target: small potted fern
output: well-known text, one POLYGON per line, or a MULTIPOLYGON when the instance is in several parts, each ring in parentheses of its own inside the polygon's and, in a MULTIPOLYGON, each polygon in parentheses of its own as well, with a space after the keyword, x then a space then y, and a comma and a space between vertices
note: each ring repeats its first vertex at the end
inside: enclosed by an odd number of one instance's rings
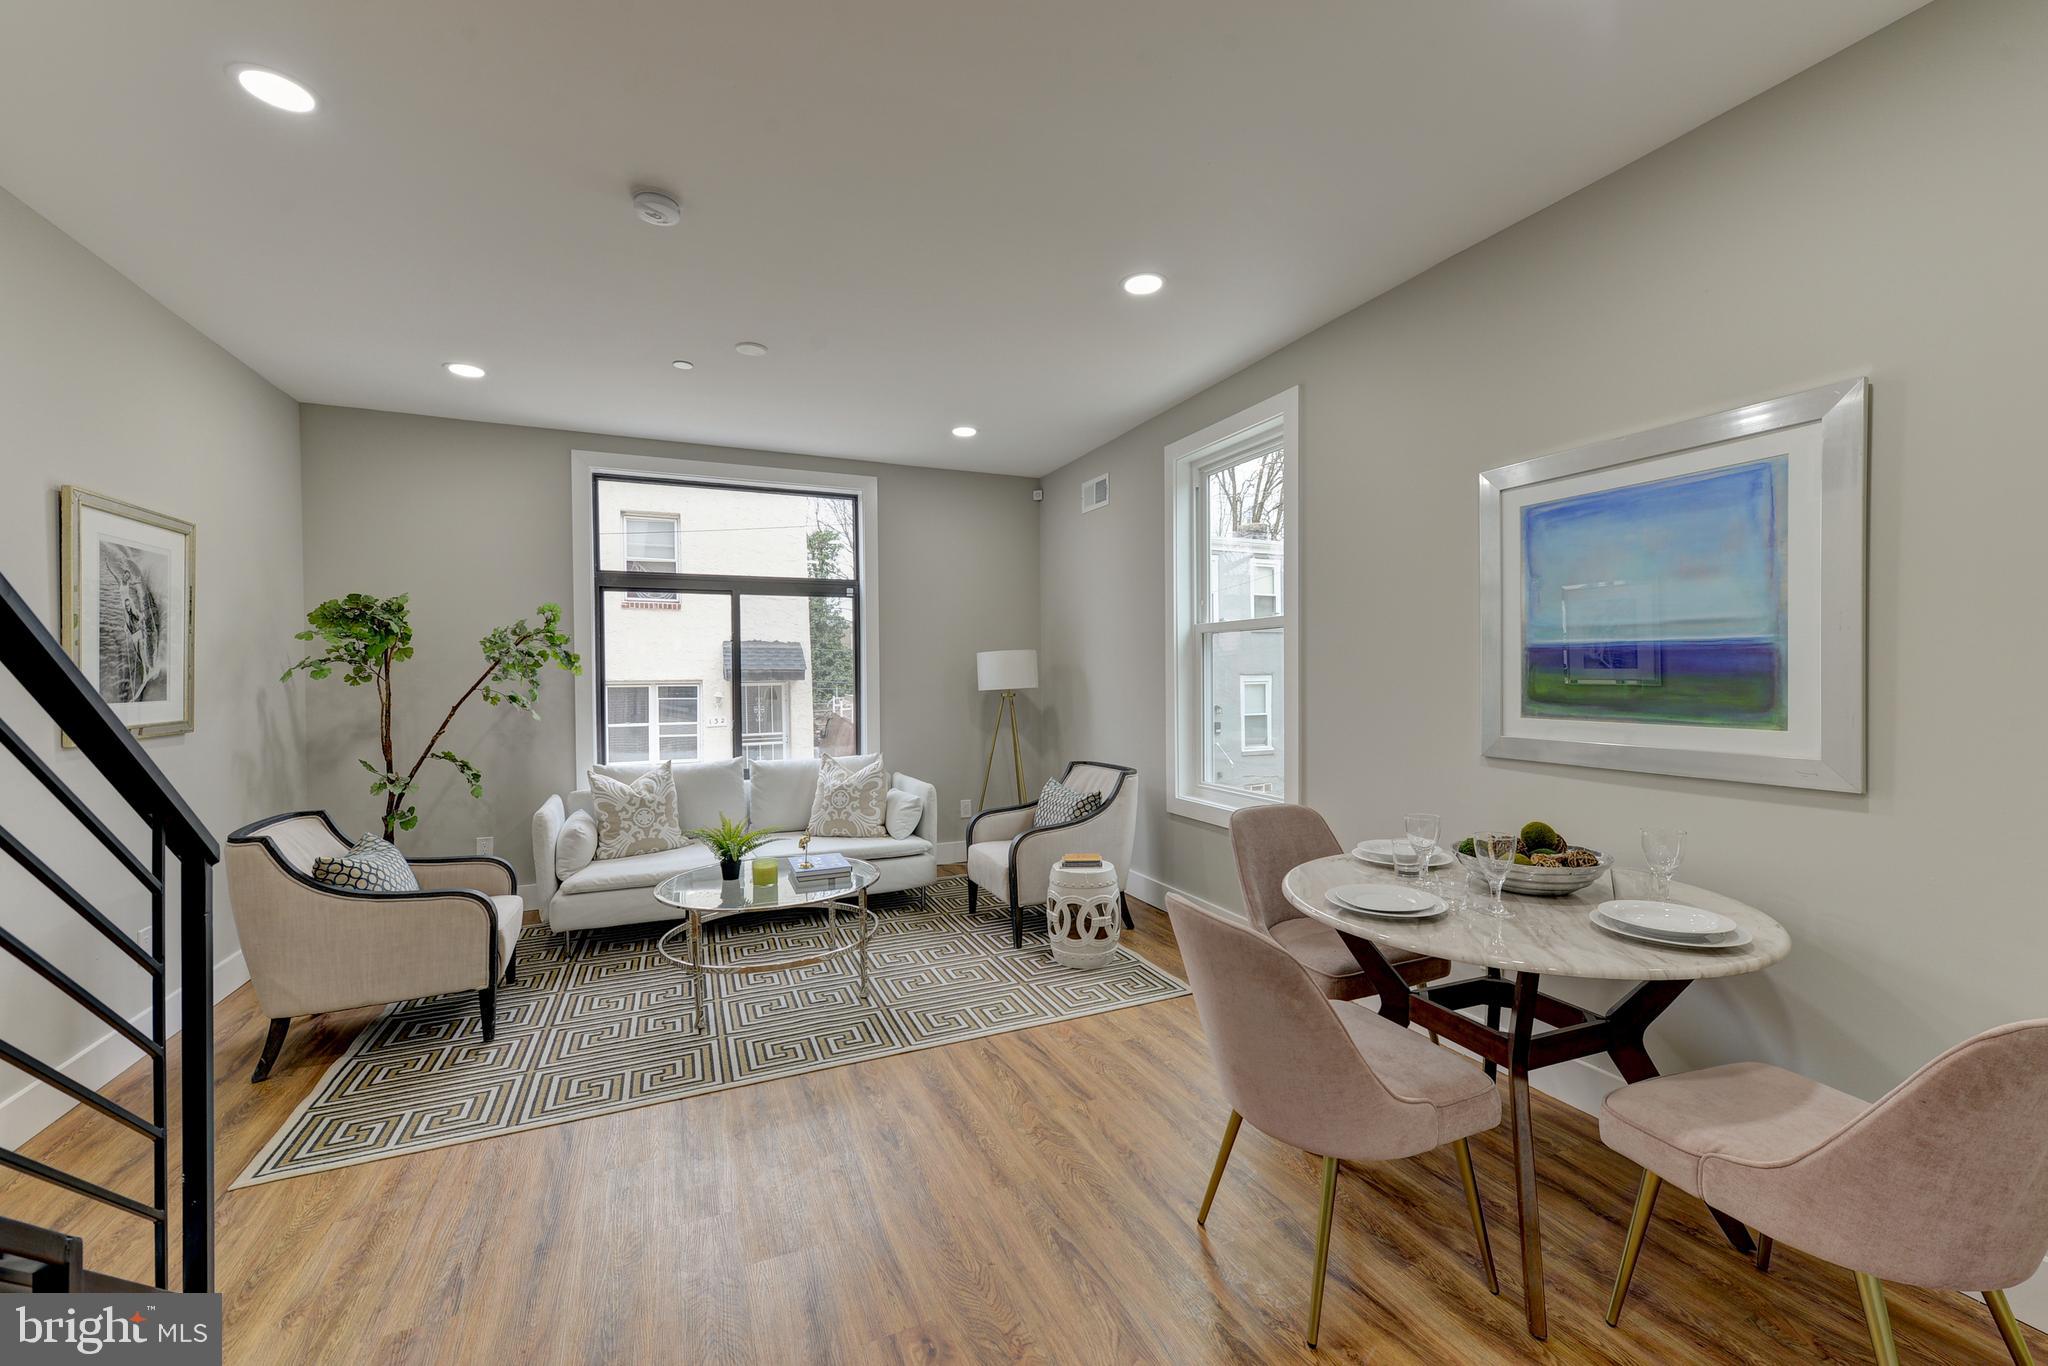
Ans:
POLYGON ((747 824, 734 822, 722 813, 718 826, 695 829, 685 832, 692 838, 702 841, 717 855, 722 879, 728 882, 739 880, 741 871, 741 861, 769 838, 766 833, 752 831, 747 824))

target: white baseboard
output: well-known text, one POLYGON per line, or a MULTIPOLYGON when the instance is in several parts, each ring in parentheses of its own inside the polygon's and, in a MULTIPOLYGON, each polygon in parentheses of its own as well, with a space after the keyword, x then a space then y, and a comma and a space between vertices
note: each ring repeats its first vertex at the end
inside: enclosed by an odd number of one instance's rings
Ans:
MULTIPOLYGON (((59 1091, 40 1082, 32 1081, 0 1102, 0 1147, 17 1148, 73 1108, 75 1103, 59 1091)), ((92 1089, 103 1087, 144 1056, 111 1029, 59 1065, 57 1069, 92 1089)), ((240 949, 214 964, 214 989, 216 1003, 248 981, 248 971, 240 949)), ((177 988, 166 996, 166 1034, 174 1037, 182 1027, 182 990, 177 988)), ((148 1009, 128 1017, 139 1028, 148 1028, 148 1009)))
POLYGON ((935 847, 937 863, 963 863, 966 858, 966 845, 964 840, 938 842, 935 847))
POLYGON ((537 883, 525 882, 517 885, 514 893, 520 898, 527 909, 543 909, 543 903, 539 895, 537 883))
POLYGON ((1212 914, 1243 922, 1245 918, 1242 912, 1220 905, 1171 885, 1149 874, 1133 869, 1128 875, 1126 882, 1128 892, 1149 905, 1163 909, 1165 898, 1169 895, 1177 896, 1212 914))

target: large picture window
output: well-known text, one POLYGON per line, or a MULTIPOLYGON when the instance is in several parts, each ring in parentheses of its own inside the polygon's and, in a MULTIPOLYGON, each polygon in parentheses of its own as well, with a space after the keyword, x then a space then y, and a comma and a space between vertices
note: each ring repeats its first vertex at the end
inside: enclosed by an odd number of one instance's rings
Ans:
POLYGON ((1297 391, 1291 390, 1166 448, 1169 565, 1170 749, 1174 761, 1169 810, 1222 825, 1243 805, 1299 798, 1298 643, 1292 605, 1297 600, 1299 467, 1296 436, 1297 391))
POLYGON ((865 710, 861 705, 861 494, 592 470, 587 489, 589 584, 594 632, 587 642, 586 672, 592 673, 590 734, 595 761, 776 759, 862 752, 865 710))

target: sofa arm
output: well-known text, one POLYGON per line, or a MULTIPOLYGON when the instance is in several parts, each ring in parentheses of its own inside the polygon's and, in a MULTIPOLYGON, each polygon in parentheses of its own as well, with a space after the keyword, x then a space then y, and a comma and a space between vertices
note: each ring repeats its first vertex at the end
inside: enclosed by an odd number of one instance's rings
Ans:
POLYGON ((938 825, 937 794, 935 786, 906 774, 897 773, 892 776, 891 790, 900 790, 922 799, 922 810, 918 824, 913 833, 916 838, 924 839, 936 847, 938 840, 938 825))
POLYGON ((535 883, 535 896, 543 911, 558 889, 556 844, 567 818, 566 806, 561 795, 551 795, 532 818, 531 836, 536 874, 535 883))
POLYGON ((517 894, 516 872, 508 861, 491 856, 476 855, 412 858, 408 861, 421 890, 477 890, 491 896, 508 896, 517 894))

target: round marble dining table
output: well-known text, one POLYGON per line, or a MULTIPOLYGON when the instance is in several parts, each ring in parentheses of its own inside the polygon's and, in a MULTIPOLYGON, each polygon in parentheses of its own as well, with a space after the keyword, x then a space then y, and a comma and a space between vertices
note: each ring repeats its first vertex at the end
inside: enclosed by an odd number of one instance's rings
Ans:
MULTIPOLYGON (((1449 903, 1445 913, 1425 919, 1390 919, 1339 909, 1327 896, 1333 888, 1360 883, 1417 883, 1346 854, 1298 864, 1284 878, 1282 891, 1293 908, 1337 931, 1378 991, 1379 1014, 1403 1026, 1418 1025, 1479 1055, 1491 1076, 1499 1066, 1508 1069, 1527 1320, 1533 1337, 1547 1336, 1528 1077, 1529 1071, 1605 1053, 1628 1083, 1658 1075, 1643 1044, 1646 1028, 1695 980, 1747 974, 1768 967, 1790 953, 1790 937, 1778 922, 1759 909, 1702 888, 1674 882, 1671 900, 1728 916, 1751 936, 1746 946, 1708 949, 1668 947, 1624 937, 1595 926, 1589 913, 1613 895, 1608 877, 1562 898, 1505 895, 1506 917, 1491 913, 1491 897, 1456 866, 1423 885, 1449 903), (1635 982, 1619 1003, 1602 1013, 1540 992, 1545 975, 1635 982), (1478 966, 1484 975, 1415 987, 1396 971, 1383 950, 1478 966), (1482 1009, 1484 1023, 1463 1011, 1482 1009)), ((1714 1216, 1737 1251, 1752 1254, 1755 1246, 1746 1227, 1716 1209, 1714 1216)))

